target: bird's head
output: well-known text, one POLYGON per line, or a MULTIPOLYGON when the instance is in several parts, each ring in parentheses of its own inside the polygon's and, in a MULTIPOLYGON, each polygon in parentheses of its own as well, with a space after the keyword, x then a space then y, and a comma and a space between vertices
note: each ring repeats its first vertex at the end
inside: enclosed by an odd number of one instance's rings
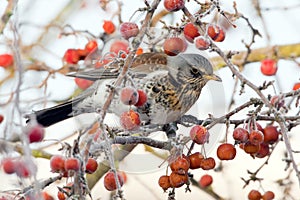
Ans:
POLYGON ((168 57, 168 62, 169 72, 171 76, 174 80, 180 84, 184 84, 188 83, 196 86, 197 85, 201 87, 201 88, 210 80, 221 81, 221 78, 214 74, 213 73, 213 68, 211 64, 208 59, 201 55, 197 54, 180 54, 180 55, 172 57, 168 57))

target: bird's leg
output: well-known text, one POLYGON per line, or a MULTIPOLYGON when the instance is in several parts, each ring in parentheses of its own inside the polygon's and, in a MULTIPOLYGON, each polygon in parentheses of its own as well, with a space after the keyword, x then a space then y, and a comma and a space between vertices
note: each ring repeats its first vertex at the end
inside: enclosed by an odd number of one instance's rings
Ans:
POLYGON ((178 129, 177 123, 175 122, 171 122, 173 123, 166 124, 164 125, 162 130, 165 132, 168 138, 172 138, 176 136, 176 132, 178 129))

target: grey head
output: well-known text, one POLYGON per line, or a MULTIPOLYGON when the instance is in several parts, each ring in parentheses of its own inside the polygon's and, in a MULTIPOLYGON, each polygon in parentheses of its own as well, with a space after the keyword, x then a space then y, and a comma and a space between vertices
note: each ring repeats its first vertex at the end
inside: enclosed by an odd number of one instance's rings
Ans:
POLYGON ((170 76, 176 80, 178 82, 183 84, 185 83, 196 84, 200 84, 198 83, 204 84, 210 80, 221 81, 221 78, 214 74, 213 73, 213 68, 209 60, 203 56, 198 54, 180 54, 176 56, 168 56, 168 65, 170 76))

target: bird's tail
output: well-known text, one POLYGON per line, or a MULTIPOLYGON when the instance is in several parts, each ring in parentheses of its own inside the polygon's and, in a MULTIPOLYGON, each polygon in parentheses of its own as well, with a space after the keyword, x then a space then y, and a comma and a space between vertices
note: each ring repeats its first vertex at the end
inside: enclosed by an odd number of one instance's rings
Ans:
POLYGON ((36 111, 33 113, 26 116, 28 123, 31 119, 35 118, 39 124, 40 124, 45 127, 47 127, 64 120, 69 118, 73 117, 72 112, 74 104, 74 101, 71 100, 53 107, 37 111, 36 111))

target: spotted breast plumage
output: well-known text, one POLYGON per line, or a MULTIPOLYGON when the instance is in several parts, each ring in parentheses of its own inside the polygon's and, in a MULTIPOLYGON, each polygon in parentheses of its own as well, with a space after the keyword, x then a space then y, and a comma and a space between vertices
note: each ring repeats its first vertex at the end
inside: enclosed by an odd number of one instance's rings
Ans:
MULTIPOLYGON (((200 96, 202 89, 209 80, 222 81, 219 77, 213 74, 213 69, 208 59, 198 54, 180 54, 176 56, 168 56, 162 53, 144 53, 135 58, 128 72, 128 75, 123 82, 120 87, 130 84, 137 88, 145 91, 147 95, 147 102, 144 106, 140 107, 131 106, 131 109, 135 109, 140 115, 141 120, 146 124, 166 124, 175 121, 187 112, 200 96)), ((85 113, 91 113, 101 109, 108 95, 108 86, 113 86, 114 82, 119 74, 119 70, 117 64, 109 67, 79 72, 70 74, 70 76, 87 79, 94 81, 93 85, 76 97, 71 100, 56 106, 35 112, 30 115, 36 117, 37 122, 44 126, 49 126, 68 118, 85 113)), ((124 104, 119 100, 118 93, 118 88, 114 88, 116 93, 108 111, 119 115, 124 111, 128 111, 129 106, 124 104)))

